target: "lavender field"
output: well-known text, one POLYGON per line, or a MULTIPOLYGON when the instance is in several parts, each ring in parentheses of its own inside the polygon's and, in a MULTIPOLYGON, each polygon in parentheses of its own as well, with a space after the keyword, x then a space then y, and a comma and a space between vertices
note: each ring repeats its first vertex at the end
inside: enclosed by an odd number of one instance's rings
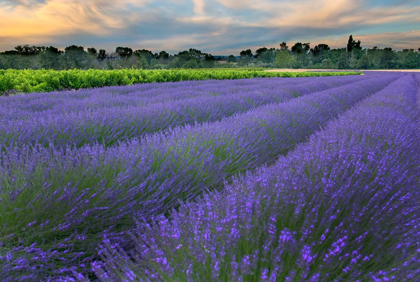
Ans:
POLYGON ((155 83, 64 92, 35 93, 0 98, 0 281, 420 281, 420 74, 371 72, 361 76, 290 78, 265 78, 155 83))

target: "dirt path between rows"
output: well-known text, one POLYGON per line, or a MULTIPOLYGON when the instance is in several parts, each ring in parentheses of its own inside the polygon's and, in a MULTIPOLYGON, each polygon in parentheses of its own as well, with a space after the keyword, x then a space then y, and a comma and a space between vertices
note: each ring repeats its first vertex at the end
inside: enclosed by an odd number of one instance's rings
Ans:
POLYGON ((420 72, 420 69, 405 69, 385 70, 352 70, 332 69, 269 69, 271 70, 266 70, 264 71, 273 72, 298 72, 317 71, 332 71, 330 72, 339 71, 361 71, 366 72, 373 71, 378 72, 376 71, 387 72, 420 72))

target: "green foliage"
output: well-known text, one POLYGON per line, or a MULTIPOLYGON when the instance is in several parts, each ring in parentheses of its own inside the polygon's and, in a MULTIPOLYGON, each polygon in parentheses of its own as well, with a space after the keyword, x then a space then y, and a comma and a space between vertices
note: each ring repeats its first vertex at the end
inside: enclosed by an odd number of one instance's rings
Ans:
POLYGON ((342 52, 338 59, 338 63, 337 65, 339 69, 344 69, 349 68, 349 62, 347 53, 342 52))
POLYGON ((237 61, 236 57, 233 55, 229 55, 227 59, 227 62, 236 63, 237 61))
POLYGON ((76 70, 78 69, 64 71, 46 70, 14 70, 12 69, 0 71, 0 95, 6 91, 15 89, 19 92, 46 92, 58 90, 89 88, 122 85, 131 85, 137 83, 164 82, 170 82, 191 80, 224 79, 236 79, 260 77, 285 77, 308 76, 326 76, 354 74, 361 74, 355 72, 325 73, 321 73, 306 72, 302 73, 272 72, 267 72, 262 69, 250 68, 239 68, 235 69, 197 69, 193 70, 185 69, 159 70, 126 69, 110 70, 76 70))
POLYGON ((385 69, 391 68, 395 68, 396 65, 397 67, 397 56, 392 50, 392 48, 384 48, 384 49, 381 56, 380 57, 380 64, 382 68, 387 68, 385 69))
POLYGON ((370 63, 369 56, 366 54, 364 55, 358 60, 357 64, 357 68, 360 69, 366 69, 370 68, 370 63))
POLYGON ((405 49, 401 52, 399 52, 397 53, 399 65, 403 68, 409 68, 407 69, 418 68, 420 65, 420 56, 417 56, 413 49, 405 49))
POLYGON ((322 62, 322 67, 326 69, 330 69, 335 68, 335 65, 333 63, 331 59, 324 59, 322 62))
POLYGON ((327 44, 321 43, 310 49, 310 43, 297 42, 290 49, 284 41, 279 45, 280 49, 263 47, 256 49, 254 54, 252 49, 241 50, 239 58, 233 55, 227 56, 217 56, 217 59, 212 55, 193 48, 171 55, 165 51, 154 53, 150 50, 144 49, 134 50, 129 47, 117 47, 115 53, 107 54, 105 49, 86 48, 82 46, 73 45, 66 47, 64 51, 55 47, 20 45, 16 46, 14 50, 5 51, 0 53, 0 69, 29 69, 40 70, 44 69, 65 70, 78 69, 87 70, 91 69, 114 70, 135 68, 140 69, 173 69, 182 68, 186 69, 213 68, 245 68, 254 67, 271 68, 275 67, 284 68, 323 68, 322 61, 330 58, 334 66, 340 69, 358 68, 381 69, 420 69, 420 49, 404 49, 398 52, 389 48, 380 49, 376 45, 372 48, 362 48, 360 40, 356 41, 351 34, 345 48, 331 49, 327 44), (370 57, 361 59, 365 54, 370 57))
POLYGON ((302 60, 303 56, 301 55, 297 56, 299 55, 293 55, 291 59, 291 67, 295 69, 298 69, 303 68, 303 64, 302 60))
MULTIPOLYGON (((7 74, 4 74, 0 73, 0 96, 2 92, 3 93, 7 93, 6 92, 14 89, 15 87, 15 83, 11 75, 7 74)), ((3 72, 5 72, 4 70, 3 72)))
POLYGON ((186 69, 193 69, 198 68, 200 67, 198 61, 196 59, 192 59, 188 61, 182 66, 182 67, 186 69))
POLYGON ((352 55, 349 60, 349 62, 350 68, 354 69, 358 67, 357 66, 358 60, 356 56, 352 55))
POLYGON ((288 50, 282 50, 278 52, 276 56, 276 66, 280 68, 289 68, 291 65, 291 60, 292 58, 288 50))

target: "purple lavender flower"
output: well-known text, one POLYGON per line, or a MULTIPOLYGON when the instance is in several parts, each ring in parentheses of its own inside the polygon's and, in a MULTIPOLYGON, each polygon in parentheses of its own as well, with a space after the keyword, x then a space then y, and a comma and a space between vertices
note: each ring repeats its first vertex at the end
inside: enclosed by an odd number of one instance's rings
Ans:
MULTIPOLYGON (((130 266, 136 274, 142 275, 143 268, 165 274, 162 265, 150 263, 154 257, 163 255, 176 266, 170 277, 175 279, 185 272, 186 260, 191 261, 190 251, 197 257, 201 254, 206 258, 195 271, 200 278, 211 272, 212 256, 205 256, 205 251, 202 247, 203 239, 188 240, 202 230, 211 230, 211 245, 206 240, 206 249, 223 250, 224 256, 221 267, 225 272, 218 280, 266 279, 273 276, 280 280, 328 281, 335 280, 377 280, 410 281, 419 277, 419 265, 418 239, 420 224, 418 205, 420 201, 419 183, 420 169, 420 141, 418 129, 419 109, 416 104, 418 98, 418 87, 412 75, 406 75, 378 93, 364 100, 355 107, 327 125, 306 143, 298 145, 294 151, 278 160, 274 165, 262 167, 256 171, 238 177, 221 192, 212 192, 193 202, 182 204, 178 210, 171 212, 169 222, 165 219, 164 230, 160 227, 161 217, 156 217, 150 230, 140 221, 132 237, 136 247, 129 256, 134 256, 140 251, 146 255, 136 260, 126 260, 121 264, 130 266), (258 270, 242 275, 240 270, 248 267, 251 253, 258 251, 258 270), (184 247, 175 252, 172 247, 181 243, 184 247), (253 206, 252 212, 245 212, 249 206, 253 206)), ((113 269, 114 275, 123 270, 113 269)))
POLYGON ((294 97, 305 95, 330 88, 367 79, 358 77, 346 77, 340 80, 334 79, 316 81, 305 79, 288 80, 280 79, 255 79, 253 84, 244 86, 238 81, 217 81, 197 83, 193 82, 173 84, 169 87, 161 84, 154 89, 136 86, 132 91, 124 95, 118 91, 124 88, 86 90, 74 93, 56 95, 46 94, 36 99, 31 95, 0 101, 0 122, 3 126, 0 130, 0 147, 7 146, 22 146, 26 144, 41 144, 45 146, 52 144, 56 147, 74 146, 79 147, 85 144, 103 143, 108 146, 137 137, 182 125, 216 121, 229 116, 272 103, 286 102, 294 97))
MULTIPOLYGON (((34 281, 43 277, 93 277, 92 271, 102 281, 133 279, 157 281, 173 278, 182 281, 202 279, 216 280, 228 275, 242 279, 262 276, 262 269, 269 269, 268 279, 273 282, 277 276, 283 279, 308 277, 313 280, 331 270, 316 266, 325 258, 347 260, 339 240, 348 234, 341 230, 359 230, 364 223, 343 220, 352 204, 348 202, 347 209, 336 209, 336 199, 342 199, 350 184, 361 191, 372 182, 390 192, 393 186, 385 186, 389 176, 399 180, 391 185, 403 186, 412 181, 413 169, 402 170, 398 165, 390 172, 388 163, 394 163, 400 159, 382 161, 383 150, 390 155, 396 145, 391 143, 370 152, 365 158, 363 147, 348 147, 354 143, 370 144, 370 135, 350 140, 328 136, 328 145, 340 153, 323 155, 311 154, 311 147, 300 148, 296 163, 289 161, 278 167, 278 157, 287 153, 333 119, 367 97, 382 89, 403 89, 412 85, 412 78, 406 75, 388 75, 316 80, 295 80, 302 85, 290 85, 294 93, 276 92, 283 82, 268 79, 236 81, 225 98, 243 95, 243 99, 257 96, 262 99, 254 106, 229 112, 221 110, 217 118, 193 123, 188 115, 192 108, 185 107, 192 98, 194 89, 202 87, 201 96, 206 100, 215 93, 206 92, 211 85, 197 82, 191 93, 181 93, 173 100, 165 100, 165 88, 149 101, 131 108, 141 109, 158 104, 183 106, 186 119, 160 132, 141 135, 110 147, 94 143, 75 133, 72 143, 54 144, 61 136, 53 130, 48 132, 26 129, 27 137, 19 131, 13 131, 27 145, 5 146, 0 152, 0 226, 1 256, 6 256, 5 249, 10 251, 12 259, 0 268, 0 276, 15 280, 26 275, 34 281), (274 163, 278 172, 252 174, 256 168, 274 163), (316 220, 325 216, 334 223, 331 228, 316 220), (246 88, 251 92, 264 89, 264 94, 247 96, 246 88), (207 191, 214 191, 197 202, 196 198, 207 191), (311 187, 318 187, 317 193, 309 197, 307 190, 313 191, 311 187), (318 168, 324 165, 341 164, 324 170, 318 168), (325 232, 323 244, 314 245, 325 232), (299 261, 300 270, 293 268, 294 261, 299 261), (363 180, 366 175, 375 181, 367 183, 363 180), (325 203, 327 199, 334 199, 332 207, 325 203), (303 246, 310 247, 311 260, 307 259, 309 253, 303 246), (105 242, 98 254, 97 249, 105 237, 105 242), (203 265, 209 265, 210 269, 203 274, 203 265), (40 140, 48 140, 52 143, 45 146, 40 140), (369 174, 372 166, 378 168, 373 174, 369 174), (293 174, 294 170, 299 171, 300 178, 293 174), (181 202, 192 202, 185 208, 181 202), (335 188, 346 182, 341 190, 335 188), (341 144, 342 139, 352 143, 341 144), (291 99, 290 95, 303 96, 291 99), (170 211, 181 206, 178 212, 170 211), (349 157, 349 150, 356 155, 349 157), (289 193, 275 193, 283 190, 289 193)), ((100 95, 82 91, 55 99, 57 95, 45 98, 40 94, 12 98, 10 104, 1 98, 2 111, 9 106, 29 105, 27 109, 8 114, 13 123, 30 125, 31 114, 59 113, 65 100, 78 100, 68 116, 88 115, 89 111, 97 113, 126 108, 138 98, 135 90, 127 101, 118 96, 130 95, 130 88, 115 88, 107 94, 110 101, 98 102, 100 95), (113 105, 120 98, 122 104, 113 105), (53 102, 45 106, 49 98, 53 102)), ((381 195, 372 194, 371 210, 381 207, 380 214, 400 211, 399 201, 409 201, 412 195, 407 193, 395 196, 389 205, 380 206, 381 195)), ((381 103, 405 110, 407 105, 389 99, 381 103)), ((57 126, 71 133, 72 123, 61 119, 57 126)), ((352 240, 368 241, 370 233, 357 233, 352 240)), ((413 139, 398 127, 392 127, 394 132, 403 132, 394 138, 413 139)), ((364 218, 370 211, 356 208, 355 218, 364 218)), ((92 126, 93 136, 105 127, 92 126)), ((105 133, 112 137, 113 123, 105 133)), ((364 129, 377 135, 375 127, 364 129)), ((126 120, 120 119, 122 128, 126 120)), ((340 126, 346 128, 348 121, 340 126)))

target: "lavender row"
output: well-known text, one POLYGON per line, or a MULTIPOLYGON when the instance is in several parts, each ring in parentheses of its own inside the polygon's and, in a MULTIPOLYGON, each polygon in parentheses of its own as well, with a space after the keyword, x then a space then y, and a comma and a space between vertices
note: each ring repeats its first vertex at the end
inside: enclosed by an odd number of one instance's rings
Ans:
POLYGON ((225 89, 225 93, 234 93, 244 89, 240 85, 234 84, 224 81, 217 84, 210 84, 208 81, 199 83, 195 82, 181 82, 165 84, 146 84, 147 87, 135 86, 113 87, 109 87, 94 89, 87 89, 74 92, 66 91, 68 92, 42 93, 25 96, 18 96, 13 99, 3 99, 2 107, 0 108, 6 121, 12 119, 31 119, 35 113, 50 115, 53 114, 72 113, 86 110, 90 111, 103 108, 122 108, 134 106, 144 106, 155 103, 161 103, 175 101, 195 97, 209 97, 219 95, 221 89, 225 89), (20 112, 15 113, 16 109, 20 112), (13 113, 10 109, 14 109, 13 113))
MULTIPOLYGON (((169 101, 174 101, 196 97, 210 97, 214 96, 240 93, 246 91, 250 92, 258 90, 262 92, 275 90, 278 86, 285 87, 291 85, 304 84, 310 84, 309 80, 283 80, 279 79, 271 80, 277 82, 276 88, 273 89, 273 84, 266 86, 267 79, 255 79, 254 84, 250 85, 244 83, 244 85, 238 83, 238 81, 219 81, 211 83, 205 82, 198 84, 194 82, 177 82, 165 87, 161 87, 142 89, 127 93, 127 89, 121 87, 114 89, 104 88, 100 88, 92 90, 82 90, 75 92, 52 93, 45 93, 39 94, 37 98, 24 96, 17 96, 23 99, 4 99, 1 109, 6 110, 12 108, 18 108, 27 114, 41 112, 51 112, 56 113, 73 112, 112 107, 143 106, 154 103, 161 103, 169 101), (41 94, 50 94, 45 96, 41 94)), ((356 77, 352 77, 352 79, 346 79, 344 82, 358 81, 356 77)), ((332 80, 329 84, 337 84, 339 80, 332 80)))
MULTIPOLYGON (((230 89, 232 93, 247 88, 251 90, 258 88, 265 82, 269 80, 281 81, 282 85, 311 83, 314 78, 293 78, 289 79, 275 78, 254 78, 256 79, 222 80, 188 81, 161 83, 138 84, 130 86, 116 86, 91 89, 84 89, 76 91, 51 92, 47 93, 33 93, 30 95, 19 95, 12 98, 0 97, 0 109, 15 108, 22 108, 30 112, 36 112, 50 109, 59 112, 66 109, 62 106, 62 102, 85 102, 77 104, 73 109, 80 109, 104 106, 105 101, 110 100, 117 105, 130 105, 133 101, 128 98, 157 98, 159 102, 159 96, 166 96, 174 92, 186 94, 178 98, 187 97, 191 97, 191 95, 210 95, 226 88, 230 89), (128 101, 123 100, 128 99, 128 101)), ((320 77, 318 81, 331 83, 333 81, 339 83, 342 81, 353 81, 367 77, 373 77, 378 75, 370 75, 363 76, 325 77, 320 77)))
POLYGON ((170 222, 165 216, 159 216, 149 224, 140 220, 129 241, 130 249, 126 250, 106 239, 100 252, 103 263, 96 262, 92 265, 101 281, 232 281, 420 281, 420 252, 418 242, 420 234, 420 159, 419 110, 416 106, 416 93, 420 93, 411 75, 406 75, 404 79, 400 79, 331 123, 322 131, 312 136, 308 143, 299 145, 296 150, 285 157, 281 157, 273 166, 262 168, 256 172, 237 179, 222 192, 208 194, 196 202, 186 203, 170 214, 170 222))
MULTIPOLYGON (((0 118, 4 121, 15 119, 30 119, 34 113, 56 114, 112 107, 117 107, 121 108, 133 106, 143 106, 154 103, 161 103, 171 101, 175 101, 195 97, 207 97, 239 93, 246 91, 250 92, 254 91, 267 92, 275 91, 279 86, 283 88, 289 85, 298 85, 313 84, 313 80, 309 78, 299 78, 291 79, 271 78, 269 79, 252 79, 250 83, 248 80, 228 81, 194 81, 158 84, 152 84, 118 87, 109 87, 76 91, 45 93, 40 93, 28 95, 21 95, 10 98, 0 97, 0 118), (272 83, 266 86, 266 81, 277 81, 275 85, 272 83)), ((329 85, 338 85, 341 83, 348 83, 372 76, 366 76, 362 77, 358 76, 348 77, 342 77, 320 78, 319 84, 326 83, 329 85)))
POLYGON ((415 79, 418 86, 419 85, 420 87, 420 74, 419 73, 415 73, 417 74, 414 74, 415 79))
MULTIPOLYGON (((294 85, 282 85, 281 81, 275 80, 267 80, 263 85, 256 83, 261 88, 250 91, 246 88, 234 95, 230 94, 231 89, 227 88, 226 92, 219 91, 220 95, 213 97, 204 97, 185 99, 173 102, 153 104, 145 106, 121 108, 117 109, 113 107, 96 109, 79 112, 58 114, 52 111, 46 112, 32 113, 32 117, 27 120, 20 120, 4 121, 0 130, 0 147, 15 146, 21 146, 27 144, 41 144, 45 147, 52 143, 56 148, 69 145, 79 147, 85 144, 100 143, 107 146, 136 137, 141 137, 148 133, 152 133, 173 127, 189 124, 217 121, 225 117, 244 112, 267 104, 285 102, 296 97, 331 88, 335 85, 337 81, 321 83, 314 81, 310 84, 294 85)), ((72 103, 65 105, 72 109, 72 103)), ((179 96, 176 92, 170 95, 179 96)), ((348 83, 354 83, 351 79, 348 83)))
POLYGON ((341 87, 294 99, 288 103, 272 104, 216 122, 176 129, 129 142, 106 150, 101 145, 85 146, 79 149, 63 149, 35 147, 10 148, 1 154, 0 178, 2 187, 0 213, 0 226, 4 226, 0 240, 9 249, 15 249, 10 258, 12 264, 26 257, 26 264, 22 265, 21 274, 35 264, 43 265, 34 275, 49 269, 53 272, 70 271, 70 264, 82 269, 96 254, 96 247, 102 236, 119 237, 118 232, 130 229, 133 225, 133 216, 148 218, 177 206, 180 200, 191 200, 205 190, 222 188, 225 180, 236 174, 276 160, 279 154, 284 154, 317 130, 330 119, 343 112, 359 101, 384 87, 397 78, 388 76, 341 87), (27 255, 24 248, 18 249, 15 245, 21 237, 34 254, 27 255), (59 270, 53 264, 54 258, 66 266, 59 270))

